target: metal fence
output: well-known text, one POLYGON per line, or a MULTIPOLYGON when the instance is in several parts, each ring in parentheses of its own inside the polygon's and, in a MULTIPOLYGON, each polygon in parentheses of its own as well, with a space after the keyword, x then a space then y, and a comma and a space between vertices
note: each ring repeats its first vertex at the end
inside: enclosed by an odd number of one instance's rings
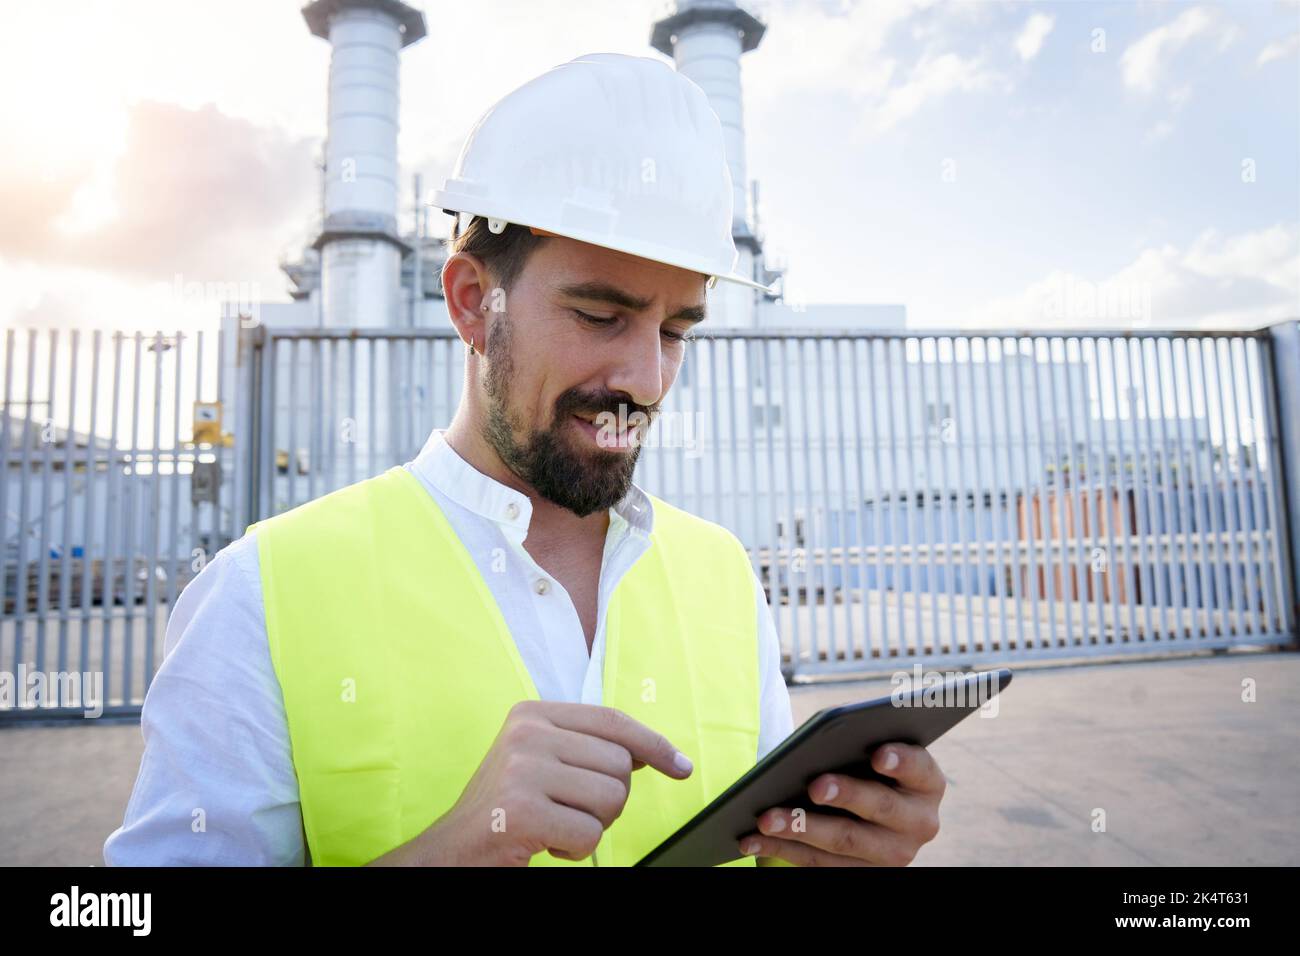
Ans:
MULTIPOLYGON (((1267 333, 877 333, 714 330, 695 341, 642 451, 636 478, 643 489, 733 530, 745 544, 775 614, 790 673, 797 675, 878 670, 920 661, 937 666, 1293 643, 1297 626, 1273 341, 1267 333)), ((105 713, 136 714, 160 658, 166 617, 187 580, 248 524, 415 457, 431 429, 450 422, 462 385, 463 346, 449 331, 426 329, 277 329, 260 326, 217 336, 11 331, 4 335, 0 505, 4 546, 0 657, 1 720, 37 714, 12 695, 23 671, 61 679, 102 674, 105 713), (196 432, 194 402, 222 398, 221 436, 196 432)), ((41 717, 84 712, 75 691, 41 717)))
POLYGON ((167 616, 177 596, 210 555, 229 539, 218 505, 206 495, 219 476, 222 446, 190 442, 194 401, 217 390, 216 370, 220 365, 212 333, 153 335, 95 331, 7 330, 3 339, 3 416, 0 421, 0 537, 3 544, 3 604, 0 610, 0 717, 138 713, 145 690, 161 658, 167 616))
MULTIPOLYGON (((642 451, 636 478, 643 488, 738 533, 769 596, 792 673, 866 671, 908 658, 952 664, 1290 643, 1296 633, 1271 349, 1267 334, 1069 333, 1008 336, 965 333, 877 333, 716 330, 697 339, 642 451)), ((459 399, 463 361, 460 341, 445 330, 265 330, 258 346, 259 450, 249 469, 259 482, 248 520, 280 511, 416 455, 431 428, 447 424, 459 399)))

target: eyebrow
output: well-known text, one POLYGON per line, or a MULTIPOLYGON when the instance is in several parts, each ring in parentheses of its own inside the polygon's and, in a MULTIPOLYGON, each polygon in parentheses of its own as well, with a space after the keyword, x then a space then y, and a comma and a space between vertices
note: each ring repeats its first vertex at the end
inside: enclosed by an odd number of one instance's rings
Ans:
MULTIPOLYGON (((638 297, 607 283, 596 281, 564 285, 558 290, 561 295, 590 301, 606 302, 632 311, 643 311, 651 305, 651 299, 638 297)), ((668 320, 685 320, 693 324, 704 320, 706 316, 705 306, 686 306, 669 316, 668 320)))

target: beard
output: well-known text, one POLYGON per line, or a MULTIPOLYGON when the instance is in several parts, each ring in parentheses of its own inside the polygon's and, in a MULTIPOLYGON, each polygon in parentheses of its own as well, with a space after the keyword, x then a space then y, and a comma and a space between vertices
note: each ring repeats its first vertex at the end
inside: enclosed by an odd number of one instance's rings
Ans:
POLYGON ((511 471, 544 498, 582 517, 616 506, 629 492, 640 451, 639 442, 627 451, 606 451, 576 444, 571 420, 575 413, 598 415, 603 413, 630 418, 638 411, 649 425, 658 409, 658 404, 648 407, 633 403, 626 394, 569 389, 557 398, 550 424, 544 429, 528 429, 518 415, 510 413, 509 389, 515 373, 511 322, 500 313, 489 331, 484 352, 486 363, 485 389, 488 397, 488 414, 482 430, 485 439, 511 471))

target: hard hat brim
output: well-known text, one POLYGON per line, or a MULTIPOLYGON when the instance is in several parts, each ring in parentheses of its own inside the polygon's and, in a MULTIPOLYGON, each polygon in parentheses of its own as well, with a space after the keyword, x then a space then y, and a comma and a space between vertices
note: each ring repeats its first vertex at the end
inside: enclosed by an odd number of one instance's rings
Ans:
POLYGON ((717 270, 717 263, 705 264, 683 260, 681 257, 648 244, 625 240, 614 240, 579 229, 571 229, 549 224, 541 225, 524 222, 490 210, 481 202, 469 204, 459 201, 466 198, 444 190, 435 190, 429 204, 455 216, 464 215, 498 219, 530 228, 536 235, 537 231, 557 237, 568 238, 694 272, 773 295, 774 288, 755 281, 730 269, 725 272, 717 270))

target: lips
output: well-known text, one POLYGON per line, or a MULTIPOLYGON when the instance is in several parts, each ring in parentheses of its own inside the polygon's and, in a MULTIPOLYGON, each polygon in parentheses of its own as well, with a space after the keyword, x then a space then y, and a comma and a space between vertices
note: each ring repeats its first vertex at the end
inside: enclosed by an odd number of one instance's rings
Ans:
POLYGON ((588 435, 592 442, 602 449, 609 450, 615 449, 626 450, 633 446, 633 437, 636 433, 636 428, 628 424, 624 431, 611 434, 612 430, 604 426, 598 426, 594 420, 594 416, 590 419, 576 413, 572 416, 582 431, 588 435))

